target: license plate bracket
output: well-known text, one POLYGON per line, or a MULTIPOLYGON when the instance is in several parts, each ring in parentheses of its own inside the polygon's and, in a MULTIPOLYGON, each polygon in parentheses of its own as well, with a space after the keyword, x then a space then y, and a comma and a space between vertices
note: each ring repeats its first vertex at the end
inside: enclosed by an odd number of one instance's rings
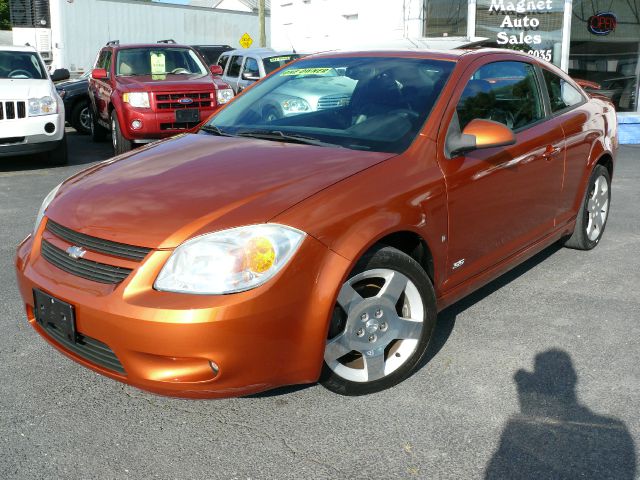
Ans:
POLYGON ((33 289, 34 299, 34 312, 36 320, 43 328, 48 329, 54 328, 67 339, 72 343, 76 343, 77 336, 75 322, 75 313, 73 305, 69 304, 39 290, 33 289))
POLYGON ((175 111, 175 118, 177 123, 191 123, 200 121, 200 111, 196 108, 185 108, 183 109, 179 109, 175 111))

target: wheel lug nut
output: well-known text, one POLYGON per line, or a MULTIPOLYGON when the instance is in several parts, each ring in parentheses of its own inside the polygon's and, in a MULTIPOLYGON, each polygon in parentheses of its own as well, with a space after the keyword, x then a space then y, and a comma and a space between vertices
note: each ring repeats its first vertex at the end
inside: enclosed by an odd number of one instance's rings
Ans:
POLYGON ((375 313, 375 317, 377 318, 381 318, 383 315, 383 311, 381 309, 377 309, 375 313))
POLYGON ((379 327, 380 331, 385 331, 387 330, 387 326, 386 322, 382 322, 379 327))
POLYGON ((368 339, 370 343, 374 343, 377 339, 376 335, 375 334, 371 334, 373 335, 370 335, 368 339))
POLYGON ((358 337, 362 337, 364 334, 364 330, 361 328, 357 330, 356 334, 358 337))
POLYGON ((363 321, 367 321, 369 318, 369 317, 367 313, 363 313, 361 316, 361 320, 363 321))

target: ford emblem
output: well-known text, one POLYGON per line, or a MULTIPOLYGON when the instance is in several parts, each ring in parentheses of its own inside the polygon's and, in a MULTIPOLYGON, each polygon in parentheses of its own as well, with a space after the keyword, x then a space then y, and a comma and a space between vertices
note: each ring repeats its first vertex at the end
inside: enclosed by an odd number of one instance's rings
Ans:
POLYGON ((67 247, 66 252, 71 258, 76 259, 82 258, 86 253, 86 250, 81 247, 77 246, 72 246, 68 248, 67 247))
POLYGON ((587 27, 592 34, 602 36, 607 35, 615 30, 617 26, 617 18, 615 14, 611 12, 601 12, 588 18, 587 27))
POLYGON ((180 103, 185 105, 193 103, 194 100, 190 98, 186 97, 187 98, 182 98, 177 101, 180 103))

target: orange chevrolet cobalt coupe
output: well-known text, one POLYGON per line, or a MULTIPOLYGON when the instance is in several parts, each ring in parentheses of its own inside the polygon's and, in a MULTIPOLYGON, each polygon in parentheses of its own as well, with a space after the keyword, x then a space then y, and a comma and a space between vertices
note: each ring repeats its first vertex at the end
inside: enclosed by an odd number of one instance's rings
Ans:
POLYGON ((245 395, 283 385, 321 381, 329 390, 348 395, 366 394, 392 386, 410 375, 426 352, 438 312, 554 242, 587 251, 601 240, 608 215, 618 129, 613 106, 605 100, 592 98, 558 68, 523 54, 501 50, 438 52, 362 52, 315 55, 291 63, 245 91, 216 114, 198 132, 169 139, 98 164, 66 180, 47 195, 37 215, 34 232, 19 245, 15 267, 29 322, 49 343, 74 360, 102 374, 152 392, 185 397, 216 397, 245 395), (271 114, 274 103, 282 114, 271 114))

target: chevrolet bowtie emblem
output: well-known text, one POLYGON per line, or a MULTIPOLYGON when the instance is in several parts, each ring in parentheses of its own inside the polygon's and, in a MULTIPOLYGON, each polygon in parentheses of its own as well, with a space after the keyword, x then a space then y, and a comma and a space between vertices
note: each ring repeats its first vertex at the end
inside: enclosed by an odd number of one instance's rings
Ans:
POLYGON ((76 246, 72 246, 68 248, 67 247, 66 252, 71 258, 76 259, 82 258, 86 253, 86 250, 81 247, 76 246))

